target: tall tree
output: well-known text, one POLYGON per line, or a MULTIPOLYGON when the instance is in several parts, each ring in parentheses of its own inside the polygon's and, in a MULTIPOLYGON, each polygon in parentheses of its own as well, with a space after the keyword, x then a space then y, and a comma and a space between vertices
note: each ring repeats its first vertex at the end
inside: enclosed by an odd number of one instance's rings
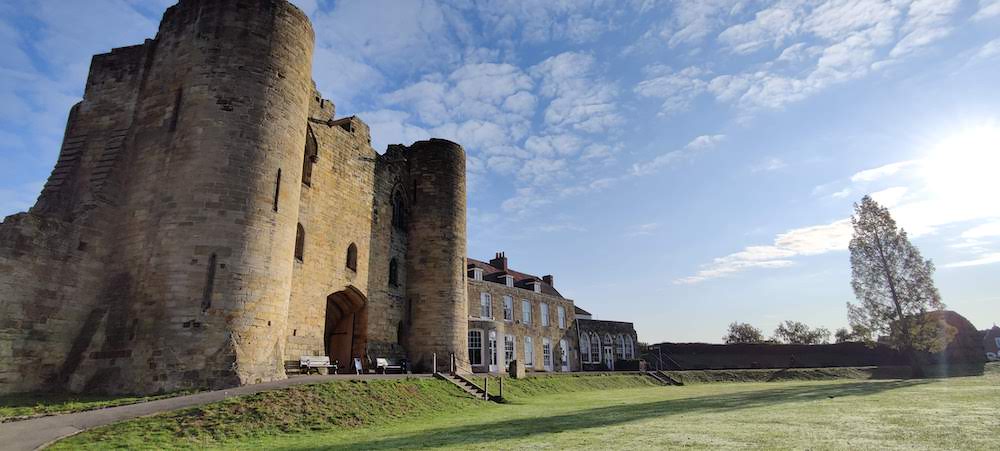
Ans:
POLYGON ((871 342, 871 333, 864 328, 856 324, 851 326, 850 330, 846 328, 838 328, 835 334, 836 343, 857 342, 871 342))
POLYGON ((763 334, 761 330, 747 323, 741 323, 733 322, 728 327, 727 334, 723 337, 724 343, 730 344, 760 343, 764 341, 763 334))
POLYGON ((778 326, 774 332, 773 339, 775 341, 788 344, 803 344, 808 345, 829 343, 830 334, 829 330, 821 327, 813 329, 803 323, 795 321, 785 321, 778 326))
POLYGON ((915 377, 922 375, 918 354, 921 351, 938 352, 951 340, 941 340, 942 329, 928 312, 942 310, 944 306, 932 278, 934 266, 930 260, 923 259, 918 249, 910 243, 904 230, 898 228, 887 209, 866 195, 859 204, 855 204, 855 213, 852 217, 854 234, 849 246, 852 266, 852 288, 859 303, 848 303, 850 325, 887 337, 888 344, 908 355, 915 377))

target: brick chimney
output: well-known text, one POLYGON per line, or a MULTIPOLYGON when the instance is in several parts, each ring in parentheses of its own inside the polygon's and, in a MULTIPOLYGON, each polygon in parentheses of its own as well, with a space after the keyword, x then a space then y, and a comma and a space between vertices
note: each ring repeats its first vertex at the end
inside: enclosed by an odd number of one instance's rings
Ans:
POLYGON ((547 284, 552 287, 554 287, 554 279, 552 275, 547 275, 543 276, 543 281, 547 284))
POLYGON ((503 271, 508 271, 508 260, 503 252, 497 252, 495 258, 490 261, 490 265, 499 268, 503 271))

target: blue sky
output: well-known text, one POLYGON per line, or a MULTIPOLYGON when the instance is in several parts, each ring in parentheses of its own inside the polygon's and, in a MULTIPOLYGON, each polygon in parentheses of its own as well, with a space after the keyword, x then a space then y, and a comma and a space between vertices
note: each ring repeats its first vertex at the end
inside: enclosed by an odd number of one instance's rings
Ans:
MULTIPOLYGON (((435 136, 459 141, 469 153, 469 255, 485 260, 501 249, 520 271, 555 275, 557 288, 602 319, 634 320, 642 341, 719 341, 728 322, 747 321, 769 332, 786 318, 832 329, 846 325, 845 302, 852 300, 847 245, 852 204, 868 192, 887 205, 925 255, 937 263, 936 281, 946 303, 983 329, 1000 320, 1000 102, 1000 0, 588 1, 342 1, 295 0, 312 17, 318 38, 313 74, 321 91, 336 103, 338 116, 357 115, 370 124, 376 149, 435 136)), ((0 1, 0 216, 24 210, 32 204, 55 161, 68 109, 81 96, 91 55, 151 38, 168 0, 0 1)))

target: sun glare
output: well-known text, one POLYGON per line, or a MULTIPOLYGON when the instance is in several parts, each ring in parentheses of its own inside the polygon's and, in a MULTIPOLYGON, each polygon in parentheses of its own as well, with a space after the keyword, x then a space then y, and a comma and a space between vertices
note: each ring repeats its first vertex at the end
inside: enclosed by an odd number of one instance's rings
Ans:
POLYGON ((984 200, 986 196, 995 197, 1000 191, 1000 125, 996 121, 966 128, 953 133, 934 146, 922 163, 922 171, 927 185, 936 195, 949 197, 956 196, 963 197, 974 196, 984 200))

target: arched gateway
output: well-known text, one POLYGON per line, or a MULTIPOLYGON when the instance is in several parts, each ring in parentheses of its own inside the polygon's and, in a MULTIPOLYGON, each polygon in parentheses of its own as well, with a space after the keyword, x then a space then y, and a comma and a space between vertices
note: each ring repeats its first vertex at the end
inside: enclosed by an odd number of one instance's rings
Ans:
POLYGON ((342 371, 350 369, 353 358, 363 358, 367 340, 366 326, 367 320, 367 299, 359 290, 351 285, 342 290, 327 296, 324 338, 325 353, 334 361, 338 361, 342 371))

